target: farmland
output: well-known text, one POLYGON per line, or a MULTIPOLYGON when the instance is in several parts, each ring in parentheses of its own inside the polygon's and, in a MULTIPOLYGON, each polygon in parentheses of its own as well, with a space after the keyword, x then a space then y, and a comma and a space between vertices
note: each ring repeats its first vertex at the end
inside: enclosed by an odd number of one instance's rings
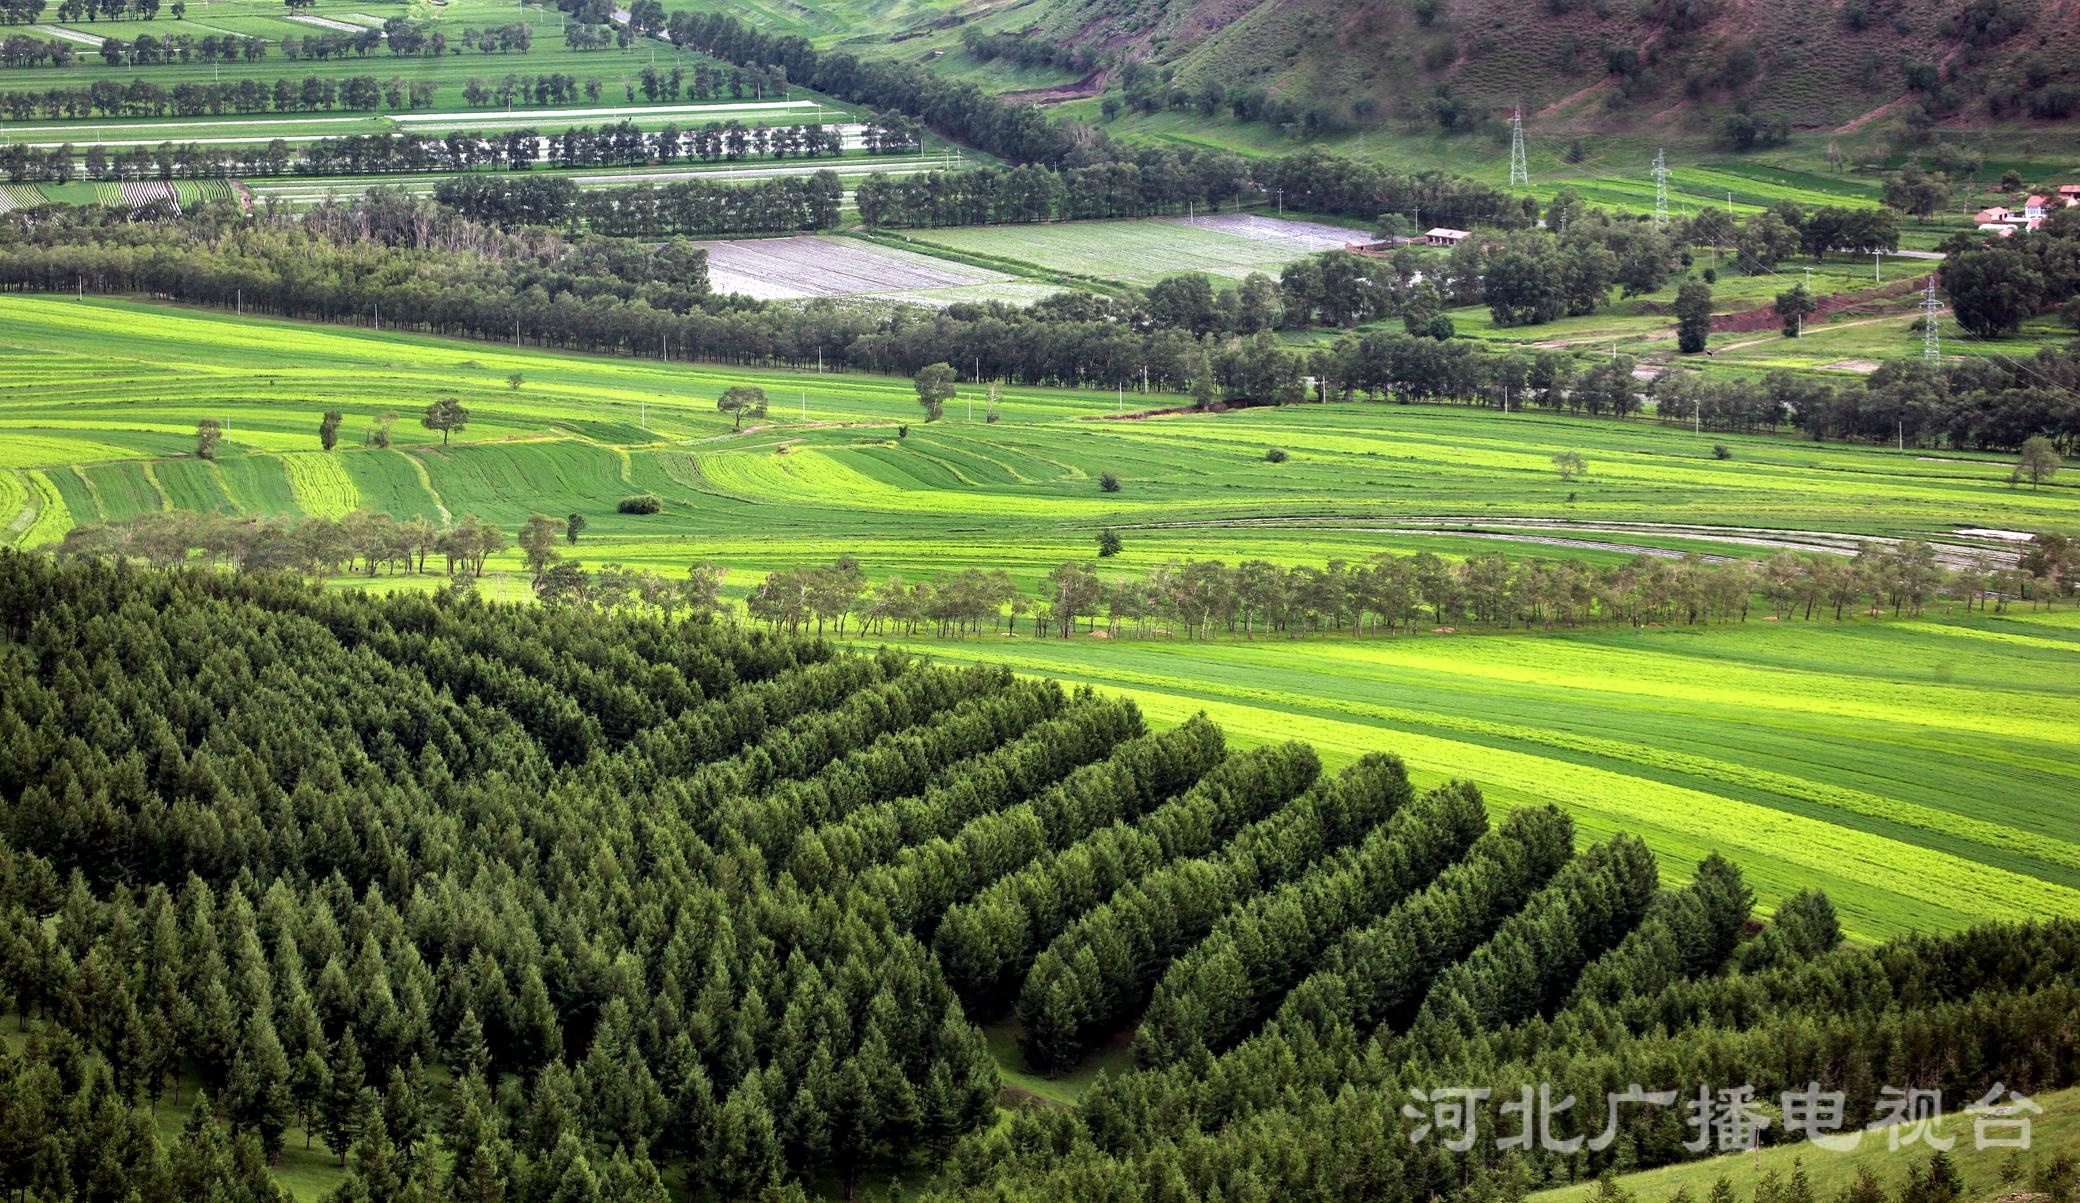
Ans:
POLYGON ((1033 299, 1055 290, 1043 286, 1017 283, 1005 273, 953 263, 898 249, 874 246, 854 239, 806 236, 790 238, 722 241, 698 244, 707 251, 711 286, 717 291, 735 293, 764 300, 846 296, 872 296, 929 303, 935 299, 1033 299))
POLYGON ((1197 271, 1219 279, 1238 280, 1256 271, 1275 276, 1285 264, 1323 250, 1336 249, 1367 237, 1362 231, 1305 222, 1284 222, 1239 213, 1188 220, 1098 220, 1039 225, 952 228, 915 231, 911 236, 920 243, 1081 276, 1146 284, 1165 276, 1197 271))
MULTIPOLYGON (((473 514, 511 529, 533 512, 589 516, 580 558, 678 570, 697 558, 727 566, 733 597, 771 570, 856 555, 874 578, 1000 566, 1028 589, 1064 558, 1087 558, 1095 529, 1119 529, 1127 547, 1105 570, 1133 573, 1181 556, 1303 564, 1421 550, 1464 555, 1497 533, 1580 544, 1571 554, 1617 559, 1636 546, 1760 556, 1774 543, 1847 548, 1857 536, 1921 535, 1968 548, 1964 527, 2080 530, 2072 487, 2013 490, 2005 461, 1689 432, 1643 423, 1372 405, 1306 406, 1167 420, 1111 422, 1114 395, 1006 388, 993 426, 954 399, 945 422, 922 426, 908 380, 605 360, 116 303, 0 298, 0 437, 16 542, 48 541, 73 524, 192 504, 255 514, 381 512, 444 519, 473 514), (774 405, 768 422, 733 436, 712 397, 743 381, 764 385, 774 405), (471 426, 447 449, 409 417, 437 394, 458 394, 472 410, 471 426), (189 459, 194 419, 209 414, 227 422, 226 448, 213 466, 189 459), (333 406, 347 413, 340 452, 316 452, 316 414, 333 406), (1593 465, 1586 481, 1563 482, 1546 463, 1556 447, 1578 449, 1593 465), (635 490, 665 499, 660 518, 616 515, 612 502, 635 490), (404 414, 387 451, 356 446, 384 409, 404 414), (1094 487, 1101 470, 1125 479, 1120 494, 1094 487), (1264 446, 1288 448, 1288 463, 1265 464, 1264 446)), ((2072 794, 2080 698, 2066 668, 2080 629, 2070 612, 2004 614, 1586 633, 1382 639, 919 642, 940 659, 995 661, 1127 692, 1163 724, 1206 708, 1242 743, 1275 740, 1301 714, 1331 765, 1382 747, 1406 756, 1421 782, 1469 772, 1500 811, 1553 800, 1590 832, 1642 830, 1676 877, 1713 847, 1738 855, 1767 901, 1823 881, 1859 936, 1960 925, 1977 916, 2080 910, 2073 817, 2037 801, 2072 794)), ((524 579, 501 575, 486 589, 524 596, 524 579)), ((427 578, 382 578, 380 587, 429 585, 427 578)))

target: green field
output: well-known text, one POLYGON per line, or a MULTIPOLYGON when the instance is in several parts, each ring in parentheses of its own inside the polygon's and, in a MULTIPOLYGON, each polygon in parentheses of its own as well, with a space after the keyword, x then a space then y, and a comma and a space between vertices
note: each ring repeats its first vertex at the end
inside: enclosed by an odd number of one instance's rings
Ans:
MULTIPOLYGON (((1111 395, 1009 388, 995 426, 953 401, 942 424, 921 425, 907 379, 754 372, 564 355, 113 302, 6 297, 0 308, 0 529, 24 546, 51 541, 72 525, 179 507, 264 515, 373 510, 443 520, 474 514, 513 529, 530 513, 585 513, 591 524, 576 556, 677 571, 696 559, 726 565, 737 597, 768 570, 855 554, 875 580, 974 566, 1006 568, 1028 588, 1063 559, 1089 557, 1095 529, 1118 528, 1128 549, 1106 569, 1137 573, 1170 558, 1360 559, 1384 551, 1493 549, 1468 529, 1583 542, 1566 554, 1613 560, 1639 545, 1751 555, 1825 534, 1944 535, 1963 526, 2080 531, 2080 491, 2059 481, 2036 492, 2009 487, 2006 463, 1563 417, 1382 405, 1316 406, 1121 423, 1100 420, 1120 403, 1111 395), (748 381, 769 390, 773 418, 735 436, 711 400, 727 384, 748 381), (414 416, 441 393, 461 396, 473 419, 450 448, 414 416), (214 465, 191 458, 195 420, 224 420, 227 445, 214 465), (316 417, 331 406, 348 414, 338 453, 317 451, 316 417), (360 447, 364 427, 385 409, 401 414, 390 450, 360 447), (1561 482, 1547 461, 1560 448, 1580 450, 1592 467, 1586 481, 1561 482), (663 516, 623 517, 613 502, 636 491, 664 498, 663 516), (1720 533, 1613 522, 1752 528, 1720 533), (1126 482, 1118 495, 1095 487, 1103 470, 1126 482), (1286 464, 1262 461, 1271 445, 1290 449, 1286 464)), ((1244 742, 1306 731, 1336 761, 1379 747, 1402 752, 1423 777, 1471 774, 1500 808, 1551 799, 1569 806, 1590 836, 1626 827, 1648 834, 1674 874, 1714 847, 1740 859, 1768 901, 1804 884, 1826 885, 1859 936, 2042 913, 2080 913, 2080 816, 2045 802, 2080 792, 2080 686, 2070 674, 2080 615, 2015 608, 2004 615, 1653 630, 1352 640, 919 641, 939 657, 991 660, 1129 691, 1165 723, 1205 708, 1244 742)), ((512 554, 494 561, 493 593, 526 595, 512 554)), ((430 586, 431 578, 377 578, 379 587, 430 586)))

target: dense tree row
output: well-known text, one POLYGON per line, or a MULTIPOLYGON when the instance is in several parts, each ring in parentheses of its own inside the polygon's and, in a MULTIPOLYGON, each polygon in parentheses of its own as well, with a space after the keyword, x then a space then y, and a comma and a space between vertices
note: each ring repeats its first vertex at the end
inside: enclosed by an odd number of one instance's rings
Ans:
POLYGON ((1175 735, 1185 772, 1176 779, 1191 787, 1168 799, 1125 778, 1100 783, 1117 802, 1110 804, 1110 823, 1080 823, 1080 830, 1054 832, 1046 851, 945 911, 934 933, 934 947, 951 984, 970 1005, 987 1015, 1007 1008, 1034 959, 1074 921, 1131 882, 1168 864, 1213 853, 1241 828, 1259 820, 1313 782, 1320 765, 1306 750, 1284 744, 1223 759, 1219 729, 1196 719, 1175 735))
POLYGON ((1463 1036, 1499 1028, 1553 1010, 1571 993, 1584 966, 1618 945, 1639 925, 1660 886, 1654 856, 1638 837, 1621 833, 1570 862, 1551 882, 1501 925, 1489 940, 1435 979, 1413 1023, 1420 1039, 1426 1028, 1454 1028, 1463 1036))
POLYGON ((394 111, 430 108, 439 88, 429 80, 382 79, 372 75, 351 77, 307 76, 299 80, 282 76, 271 83, 258 79, 182 82, 170 86, 140 78, 125 84, 106 79, 87 86, 57 86, 40 90, 10 90, 0 94, 0 107, 11 120, 25 121, 38 116, 51 119, 83 119, 94 116, 218 116, 227 114, 304 113, 336 110, 373 111, 386 106, 394 111))
POLYGON ((1153 738, 1126 745, 1103 763, 1087 766, 1040 796, 972 820, 949 838, 935 839, 904 849, 892 864, 870 869, 858 877, 851 895, 855 904, 886 909, 895 921, 924 938, 949 908, 977 894, 993 881, 1049 851, 1075 842, 1105 823, 1136 814, 1184 788, 1196 771, 1193 756, 1204 740, 1204 732, 1194 731, 1171 739, 1153 738))
POLYGON ((1287 994, 1275 1013, 1281 1028, 1325 1033, 1345 1023, 1366 1034, 1383 1027, 1397 1032, 1408 1026, 1436 979, 1475 949, 1569 862, 1573 853, 1573 821, 1550 807, 1514 811, 1500 826, 1478 839, 1467 855, 1426 887, 1371 922, 1348 929, 1312 972, 1287 994))
MULTIPOLYGON (((1714 852, 1700 862, 1688 887, 1660 896, 1644 920, 1615 947, 1588 965, 1578 978, 1568 1004, 1600 1003, 1613 1006, 1632 994, 1655 993, 1685 979, 1702 977, 1727 962, 1745 933, 1754 901, 1737 866, 1714 852)), ((1786 918, 1799 912, 1787 903, 1771 930, 1771 940, 1784 930, 1786 918)))
POLYGON ((647 134, 627 120, 611 126, 573 127, 550 137, 544 164, 559 167, 594 167, 672 163, 682 160, 708 162, 754 158, 818 158, 843 154, 842 130, 817 124, 769 127, 760 122, 751 126, 732 120, 706 123, 683 130, 673 123, 647 134))
POLYGON ((861 218, 867 225, 891 227, 955 226, 1156 215, 1200 211, 1276 195, 1290 205, 1369 221, 1381 213, 1431 213, 1434 219, 1509 225, 1523 222, 1522 207, 1481 185, 1433 172, 1403 177, 1369 165, 1348 164, 1313 152, 1253 161, 1221 152, 1125 149, 1102 162, 1057 168, 1038 164, 867 178, 857 188, 861 218), (1309 175, 1323 170, 1326 180, 1309 175))
POLYGON ((1461 782, 1433 789, 1354 846, 1321 861, 1302 876, 1229 912, 1206 938, 1170 964, 1158 983, 1135 1037, 1134 1048, 1139 1064, 1163 1066, 1224 1048, 1256 1028, 1336 937, 1392 908, 1458 860, 1487 829, 1486 813, 1477 792, 1461 782))
POLYGON ((1143 734, 1139 713, 1129 703, 1085 700, 1054 718, 1019 731, 1001 747, 955 767, 950 781, 909 796, 863 808, 796 834, 783 868, 808 888, 830 890, 873 865, 893 860, 903 849, 954 836, 970 823, 1053 787, 1068 773, 1097 761, 1101 752, 1143 734))
POLYGON ((443 180, 434 192, 437 200, 467 217, 509 230, 520 225, 575 227, 621 237, 693 236, 811 231, 836 227, 842 206, 843 182, 835 172, 820 171, 808 174, 782 176, 741 184, 692 179, 666 183, 580 189, 568 179, 522 175, 464 175, 443 180))
POLYGON ((1030 1064, 1051 1070, 1071 1064, 1140 1012, 1169 963, 1204 938, 1216 922, 1238 905, 1305 872, 1315 861, 1361 839, 1413 797, 1403 764, 1395 757, 1367 756, 1332 780, 1322 781, 1275 812, 1243 828, 1211 855, 1165 864, 1120 888, 1103 904, 1073 921, 1035 960, 1020 991, 1015 1010, 1021 1025, 1020 1045, 1030 1064))
MULTIPOLYGON (((615 126, 575 127, 548 136, 532 127, 490 134, 456 131, 443 135, 403 133, 354 134, 293 144, 281 138, 258 144, 163 143, 156 147, 110 148, 95 144, 41 153, 19 143, 7 147, 0 164, 12 181, 72 178, 76 156, 84 154, 86 176, 97 179, 178 178, 460 172, 489 168, 517 172, 540 166, 565 169, 739 159, 747 156, 816 158, 842 153, 840 133, 834 126, 743 127, 739 122, 711 123, 685 131, 673 124, 648 134, 624 121, 615 126)), ((345 81, 349 108, 375 107, 374 77, 345 81), (367 98, 350 95, 363 82, 371 93, 367 98)))
POLYGON ((50 67, 68 67, 78 61, 78 43, 62 39, 34 37, 20 34, 12 34, 0 40, 0 66, 12 68, 50 67))

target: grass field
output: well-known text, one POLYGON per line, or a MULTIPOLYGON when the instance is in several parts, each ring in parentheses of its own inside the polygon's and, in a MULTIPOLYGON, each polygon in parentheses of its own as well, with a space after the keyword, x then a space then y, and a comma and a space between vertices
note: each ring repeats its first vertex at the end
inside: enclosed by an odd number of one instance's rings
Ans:
MULTIPOLYGON (((1307 406, 1168 420, 1105 422, 1111 395, 1008 388, 997 425, 967 420, 963 397, 926 427, 907 379, 763 372, 574 356, 112 302, 0 297, 0 526, 18 544, 47 543, 75 524, 177 507, 257 514, 380 512, 520 524, 529 513, 585 513, 591 524, 576 556, 673 570, 700 558, 727 566, 737 597, 767 570, 856 554, 874 577, 1000 566, 1028 587, 1063 559, 1089 557, 1098 527, 1120 529, 1128 549, 1106 569, 1135 572, 1179 556, 1307 563, 1393 551, 1492 549, 1470 530, 1579 538, 1572 555, 1621 560, 1639 545, 1750 555, 1831 535, 1939 535, 1969 526, 2080 531, 2080 487, 2010 488, 2005 462, 1561 417, 1381 405, 1307 406), (712 400, 727 383, 765 386, 774 416, 735 436, 712 400), (437 394, 460 395, 473 419, 447 449, 413 415, 437 394), (206 415, 228 425, 215 465, 191 458, 193 423, 206 415), (359 447, 364 426, 386 409, 402 414, 389 450, 359 447), (340 451, 317 451, 316 419, 329 406, 347 412, 340 451), (666 500, 655 519, 615 514, 614 501, 641 490, 666 500), (1587 480, 1561 482, 1547 461, 1563 447, 1590 461, 1587 480), (1102 470, 1126 482, 1118 495, 1095 487, 1102 470)), ((1206 708, 1243 742, 1305 732, 1337 761, 1377 747, 1400 751, 1423 776, 1472 775, 1500 808, 1553 799, 1575 811, 1588 837, 1627 827, 1647 834, 1677 877, 1709 849, 1737 856, 1768 901, 1802 884, 1825 884, 1859 936, 2035 913, 2080 913, 2080 816, 2050 801, 2080 795, 2080 614, 2015 611, 1996 616, 1586 633, 1249 642, 985 640, 917 645, 943 658, 986 659, 1129 691, 1165 723, 1206 708)), ((489 591, 526 595, 510 554, 489 591)))
MULTIPOLYGON (((1733 1183, 1740 1198, 1747 1198, 1766 1173, 1788 1180, 1795 1167, 1803 1167, 1817 1199, 1837 1199, 1861 1170, 1868 1169, 1892 1192, 1904 1185, 1908 1165, 1928 1159, 1927 1147, 1908 1143, 1893 1151, 1884 1132, 1865 1135, 1853 1152, 1829 1152, 1804 1143, 1767 1147, 1758 1155, 1737 1153, 1621 1176, 1617 1183, 1644 1203, 1659 1203, 1687 1189, 1692 1199, 1705 1199, 1722 1176, 1733 1183)), ((1936 1131, 1957 1144, 1949 1151, 1969 1200, 2012 1196, 2028 1189, 2027 1171, 2056 1157, 2080 1152, 2080 1090, 2065 1090, 2032 1097, 2043 1113, 2031 1116, 2028 1151, 1999 1147, 1975 1148, 1974 1119, 1957 1114, 1970 1100, 1946 1100, 1949 1117, 1936 1131), (2012 1184, 2002 1181, 2002 1166, 2013 1156, 2025 1171, 2025 1179, 2012 1184)), ((1595 1188, 1591 1182, 1533 1193, 1532 1203, 1586 1203, 1595 1188)), ((2012 1132, 1994 1127, 1988 1134, 2008 1139, 2012 1132)))

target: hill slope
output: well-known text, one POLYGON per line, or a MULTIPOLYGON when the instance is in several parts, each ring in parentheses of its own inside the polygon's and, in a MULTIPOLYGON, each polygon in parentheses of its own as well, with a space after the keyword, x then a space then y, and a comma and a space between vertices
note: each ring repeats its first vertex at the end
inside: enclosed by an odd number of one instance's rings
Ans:
POLYGON ((896 54, 1051 101, 1122 90, 1128 99, 1213 110, 1241 103, 1252 115, 1314 131, 1356 124, 1465 127, 1503 118, 1519 103, 1547 128, 1716 130, 1737 110, 1811 131, 1852 130, 1881 117, 1927 118, 1956 125, 2056 120, 2080 110, 2080 4, 2073 0, 1749 0, 1402 0, 1361 5, 1339 0, 1024 0, 960 4, 918 3, 855 11, 855 0, 751 6, 762 23, 872 52, 896 54))

